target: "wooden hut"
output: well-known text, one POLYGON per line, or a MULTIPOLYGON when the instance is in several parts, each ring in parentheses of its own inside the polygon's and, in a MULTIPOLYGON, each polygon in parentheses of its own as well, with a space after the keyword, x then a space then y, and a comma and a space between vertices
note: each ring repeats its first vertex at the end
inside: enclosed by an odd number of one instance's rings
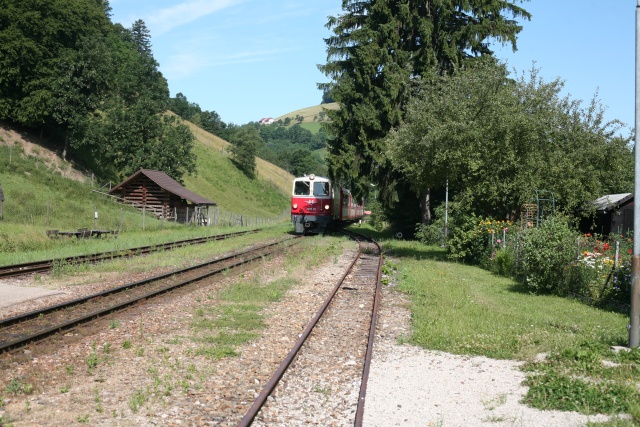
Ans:
POLYGON ((596 209, 595 217, 586 219, 581 221, 580 228, 582 232, 594 232, 606 236, 612 233, 619 234, 626 236, 633 232, 633 212, 634 206, 633 193, 622 193, 602 196, 593 202, 596 209))
POLYGON ((208 225, 208 208, 217 204, 187 189, 163 172, 145 169, 141 169, 110 190, 109 194, 117 197, 123 202, 144 210, 155 215, 156 217, 181 223, 195 223, 199 225, 208 225))

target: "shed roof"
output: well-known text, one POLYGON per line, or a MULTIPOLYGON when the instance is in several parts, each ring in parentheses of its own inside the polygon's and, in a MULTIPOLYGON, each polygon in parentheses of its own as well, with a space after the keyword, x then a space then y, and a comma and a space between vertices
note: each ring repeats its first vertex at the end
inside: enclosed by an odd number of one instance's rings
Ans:
POLYGON ((633 193, 623 193, 619 194, 615 194, 607 195, 601 197, 597 199, 593 202, 595 206, 597 211, 601 211, 606 212, 611 210, 616 209, 621 205, 625 204, 633 199, 633 193))
POLYGON ((216 203, 205 198, 187 189, 163 172, 153 170, 141 169, 136 172, 109 191, 110 194, 121 188, 132 181, 143 175, 150 179, 163 189, 197 205, 216 205, 216 203))

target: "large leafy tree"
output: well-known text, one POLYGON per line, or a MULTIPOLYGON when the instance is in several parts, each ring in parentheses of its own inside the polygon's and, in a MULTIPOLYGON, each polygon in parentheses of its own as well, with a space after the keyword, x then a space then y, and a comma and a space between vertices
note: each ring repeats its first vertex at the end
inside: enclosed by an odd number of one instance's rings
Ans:
MULTIPOLYGON (((0 118, 29 126, 40 126, 52 121, 53 108, 61 97, 68 96, 77 99, 79 89, 69 80, 80 79, 79 86, 87 84, 88 75, 77 69, 72 71, 73 65, 62 65, 68 60, 75 62, 82 61, 80 52, 87 39, 101 36, 108 32, 111 24, 107 14, 109 10, 108 2, 99 0, 0 0, 0 118), (69 86, 63 86, 65 77, 69 86), (68 94, 64 93, 68 87, 68 94)), ((68 123, 72 105, 56 119, 68 123)), ((87 104, 82 105, 75 105, 83 111, 87 104)))
POLYGON ((193 172, 194 158, 191 152, 194 137, 188 134, 188 129, 175 120, 161 117, 168 107, 169 93, 167 82, 158 69, 159 65, 152 55, 150 34, 143 21, 138 20, 128 29, 110 22, 110 8, 107 0, 0 0, 0 119, 40 129, 58 142, 64 157, 69 152, 105 178, 121 178, 141 167, 161 168, 178 180, 185 172, 193 172))
POLYGON ((455 200, 463 211, 478 215, 505 218, 514 217, 523 203, 530 203, 537 189, 554 192, 558 207, 571 212, 584 207, 586 202, 609 192, 631 191, 633 181, 632 155, 628 139, 617 136, 619 124, 604 122, 602 108, 596 98, 586 107, 568 97, 561 97, 562 82, 557 79, 551 82, 542 81, 535 70, 517 80, 509 79, 504 66, 491 60, 479 60, 449 75, 434 76, 416 83, 404 123, 388 135, 388 155, 392 164, 408 177, 415 191, 419 193, 431 188, 443 187, 447 181, 455 200))
POLYGON ((98 110, 83 122, 84 126, 72 140, 72 146, 83 150, 85 161, 90 163, 104 176, 119 179, 129 175, 139 168, 161 169, 180 182, 184 173, 195 173, 195 156, 192 151, 194 138, 189 130, 178 118, 163 116, 169 104, 169 91, 166 81, 158 69, 158 64, 151 54, 147 31, 143 21, 138 20, 128 30, 116 24, 108 40, 110 47, 108 51, 111 68, 109 79, 110 90, 98 110))
POLYGON ((253 179, 256 177, 256 155, 258 151, 264 144, 264 142, 254 124, 248 124, 236 130, 232 135, 229 141, 233 144, 230 149, 233 156, 233 160, 237 167, 250 178, 253 179))
MULTIPOLYGON (((496 40, 516 47, 516 37, 522 27, 505 16, 529 18, 529 13, 516 5, 517 0, 435 0, 427 2, 414 0, 342 0, 343 15, 329 18, 327 27, 333 30, 334 35, 326 39, 328 62, 319 68, 332 80, 319 86, 340 104, 340 109, 327 111, 332 123, 327 124, 330 136, 329 151, 330 173, 333 178, 351 184, 352 189, 361 194, 367 192, 370 183, 377 184, 378 194, 389 205, 397 196, 395 183, 403 180, 402 174, 394 170, 385 155, 384 136, 401 122, 405 105, 409 96, 408 86, 411 80, 423 76, 448 73, 469 59, 481 55, 492 55, 488 41, 496 40)), ((428 192, 420 195, 423 213, 428 212, 428 192)))

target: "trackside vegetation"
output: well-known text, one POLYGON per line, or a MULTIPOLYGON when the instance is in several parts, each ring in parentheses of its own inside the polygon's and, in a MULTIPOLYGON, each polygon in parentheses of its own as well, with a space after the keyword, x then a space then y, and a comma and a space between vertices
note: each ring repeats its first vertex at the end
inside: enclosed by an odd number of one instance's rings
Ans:
POLYGON ((525 362, 522 368, 527 374, 528 392, 524 401, 535 408, 576 411, 586 414, 604 413, 613 416, 612 421, 596 425, 633 426, 640 422, 639 392, 637 385, 640 381, 640 349, 613 351, 614 346, 626 346, 628 315, 595 307, 577 299, 548 294, 542 295, 533 293, 523 284, 485 269, 451 260, 443 247, 402 240, 370 230, 382 244, 386 259, 385 271, 388 275, 385 281, 394 289, 409 296, 413 331, 404 340, 421 347, 458 354, 481 355, 494 358, 520 360, 525 362))

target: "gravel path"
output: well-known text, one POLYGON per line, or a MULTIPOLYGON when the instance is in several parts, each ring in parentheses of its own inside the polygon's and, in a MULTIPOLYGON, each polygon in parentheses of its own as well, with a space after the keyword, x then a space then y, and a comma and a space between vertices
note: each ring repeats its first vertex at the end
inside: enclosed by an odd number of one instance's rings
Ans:
POLYGON ((519 403, 528 390, 522 384, 526 374, 519 370, 520 362, 450 354, 443 352, 426 350, 412 346, 398 344, 398 338, 409 334, 410 313, 406 308, 408 304, 403 295, 386 289, 383 295, 373 360, 367 390, 364 423, 366 427, 416 426, 465 427, 479 426, 560 427, 584 426, 587 422, 607 421, 606 415, 587 416, 572 412, 538 410, 519 403))

